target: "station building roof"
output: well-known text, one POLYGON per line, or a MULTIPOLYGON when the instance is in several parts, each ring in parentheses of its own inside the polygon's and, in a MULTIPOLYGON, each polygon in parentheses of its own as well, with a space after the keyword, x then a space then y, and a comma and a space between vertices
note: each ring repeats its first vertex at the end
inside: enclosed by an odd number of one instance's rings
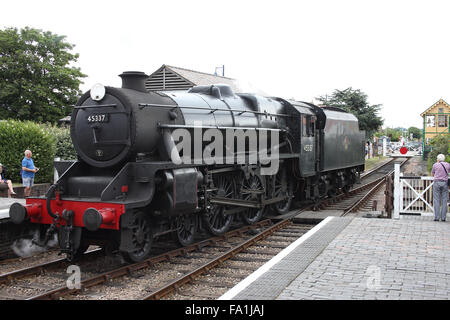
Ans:
POLYGON ((235 93, 255 93, 263 95, 267 95, 266 93, 254 87, 250 84, 241 82, 235 79, 207 73, 183 68, 163 64, 159 69, 152 73, 146 81, 145 86, 148 91, 156 91, 187 90, 195 86, 202 85, 225 84, 230 86, 235 93))
POLYGON ((450 105, 445 101, 442 98, 436 102, 431 106, 428 108, 423 112, 419 115, 422 117, 427 113, 431 111, 436 107, 439 105, 446 106, 448 108, 450 108, 450 105))

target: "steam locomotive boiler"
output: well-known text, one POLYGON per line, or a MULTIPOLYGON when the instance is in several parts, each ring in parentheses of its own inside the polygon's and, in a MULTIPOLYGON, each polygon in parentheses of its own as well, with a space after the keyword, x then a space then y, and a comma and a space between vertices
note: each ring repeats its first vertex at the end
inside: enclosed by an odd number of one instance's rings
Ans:
POLYGON ((227 231, 235 219, 250 224, 257 222, 268 210, 280 214, 288 212, 294 199, 303 200, 316 200, 341 190, 346 191, 358 180, 359 173, 364 170, 364 132, 359 130, 356 117, 338 108, 323 108, 307 103, 251 94, 237 94, 227 85, 196 86, 187 91, 146 92, 144 82, 147 77, 143 72, 125 72, 120 75, 122 79, 122 89, 96 85, 79 99, 73 110, 70 129, 72 139, 78 158, 49 189, 44 197, 27 198, 25 206, 15 202, 10 209, 11 221, 20 224, 27 220, 36 225, 46 226, 39 240, 42 246, 57 232, 61 250, 71 259, 83 253, 91 243, 120 251, 128 261, 140 261, 149 256, 153 239, 171 232, 182 245, 191 244, 199 230, 206 230, 215 235, 220 235, 227 231))

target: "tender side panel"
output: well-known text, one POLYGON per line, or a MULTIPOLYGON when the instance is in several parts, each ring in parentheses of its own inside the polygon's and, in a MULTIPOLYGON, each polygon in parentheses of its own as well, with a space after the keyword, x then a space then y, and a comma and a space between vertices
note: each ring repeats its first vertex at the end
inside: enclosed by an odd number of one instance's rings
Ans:
POLYGON ((326 171, 357 166, 364 164, 364 141, 365 135, 364 131, 359 131, 358 123, 357 119, 353 114, 329 110, 324 110, 326 117, 326 122, 321 139, 322 139, 321 166, 321 171, 326 171))

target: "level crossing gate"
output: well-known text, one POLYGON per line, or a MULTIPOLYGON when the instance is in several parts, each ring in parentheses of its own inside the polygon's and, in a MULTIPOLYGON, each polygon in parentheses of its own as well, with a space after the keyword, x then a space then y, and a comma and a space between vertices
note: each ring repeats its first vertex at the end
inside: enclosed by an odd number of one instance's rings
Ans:
MULTIPOLYGON (((394 179, 394 213, 391 217, 398 220, 401 214, 409 214, 427 216, 434 216, 433 203, 433 177, 427 176, 405 176, 401 173, 399 164, 395 164, 394 179)), ((449 207, 446 212, 450 212, 449 207)))

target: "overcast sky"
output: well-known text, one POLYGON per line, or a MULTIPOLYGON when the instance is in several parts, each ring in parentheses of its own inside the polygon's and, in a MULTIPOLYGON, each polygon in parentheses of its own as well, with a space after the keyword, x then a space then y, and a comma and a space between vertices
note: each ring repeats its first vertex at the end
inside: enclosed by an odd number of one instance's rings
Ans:
POLYGON ((350 87, 361 90, 368 95, 370 104, 382 104, 381 116, 385 119, 385 126, 423 127, 420 113, 441 98, 450 103, 449 81, 450 71, 450 1, 383 1, 339 1, 325 0, 305 1, 259 0, 195 1, 139 1, 135 0, 119 1, 108 0, 74 1, 30 0, 12 1, 0 0, 0 27, 31 27, 67 36, 67 41, 75 45, 74 52, 81 54, 77 64, 87 76, 82 86, 83 92, 99 81, 103 85, 121 86, 119 75, 122 71, 135 70, 151 73, 163 64, 167 64, 214 74, 215 67, 225 65, 225 75, 251 84, 272 95, 312 102, 317 97, 350 87))

